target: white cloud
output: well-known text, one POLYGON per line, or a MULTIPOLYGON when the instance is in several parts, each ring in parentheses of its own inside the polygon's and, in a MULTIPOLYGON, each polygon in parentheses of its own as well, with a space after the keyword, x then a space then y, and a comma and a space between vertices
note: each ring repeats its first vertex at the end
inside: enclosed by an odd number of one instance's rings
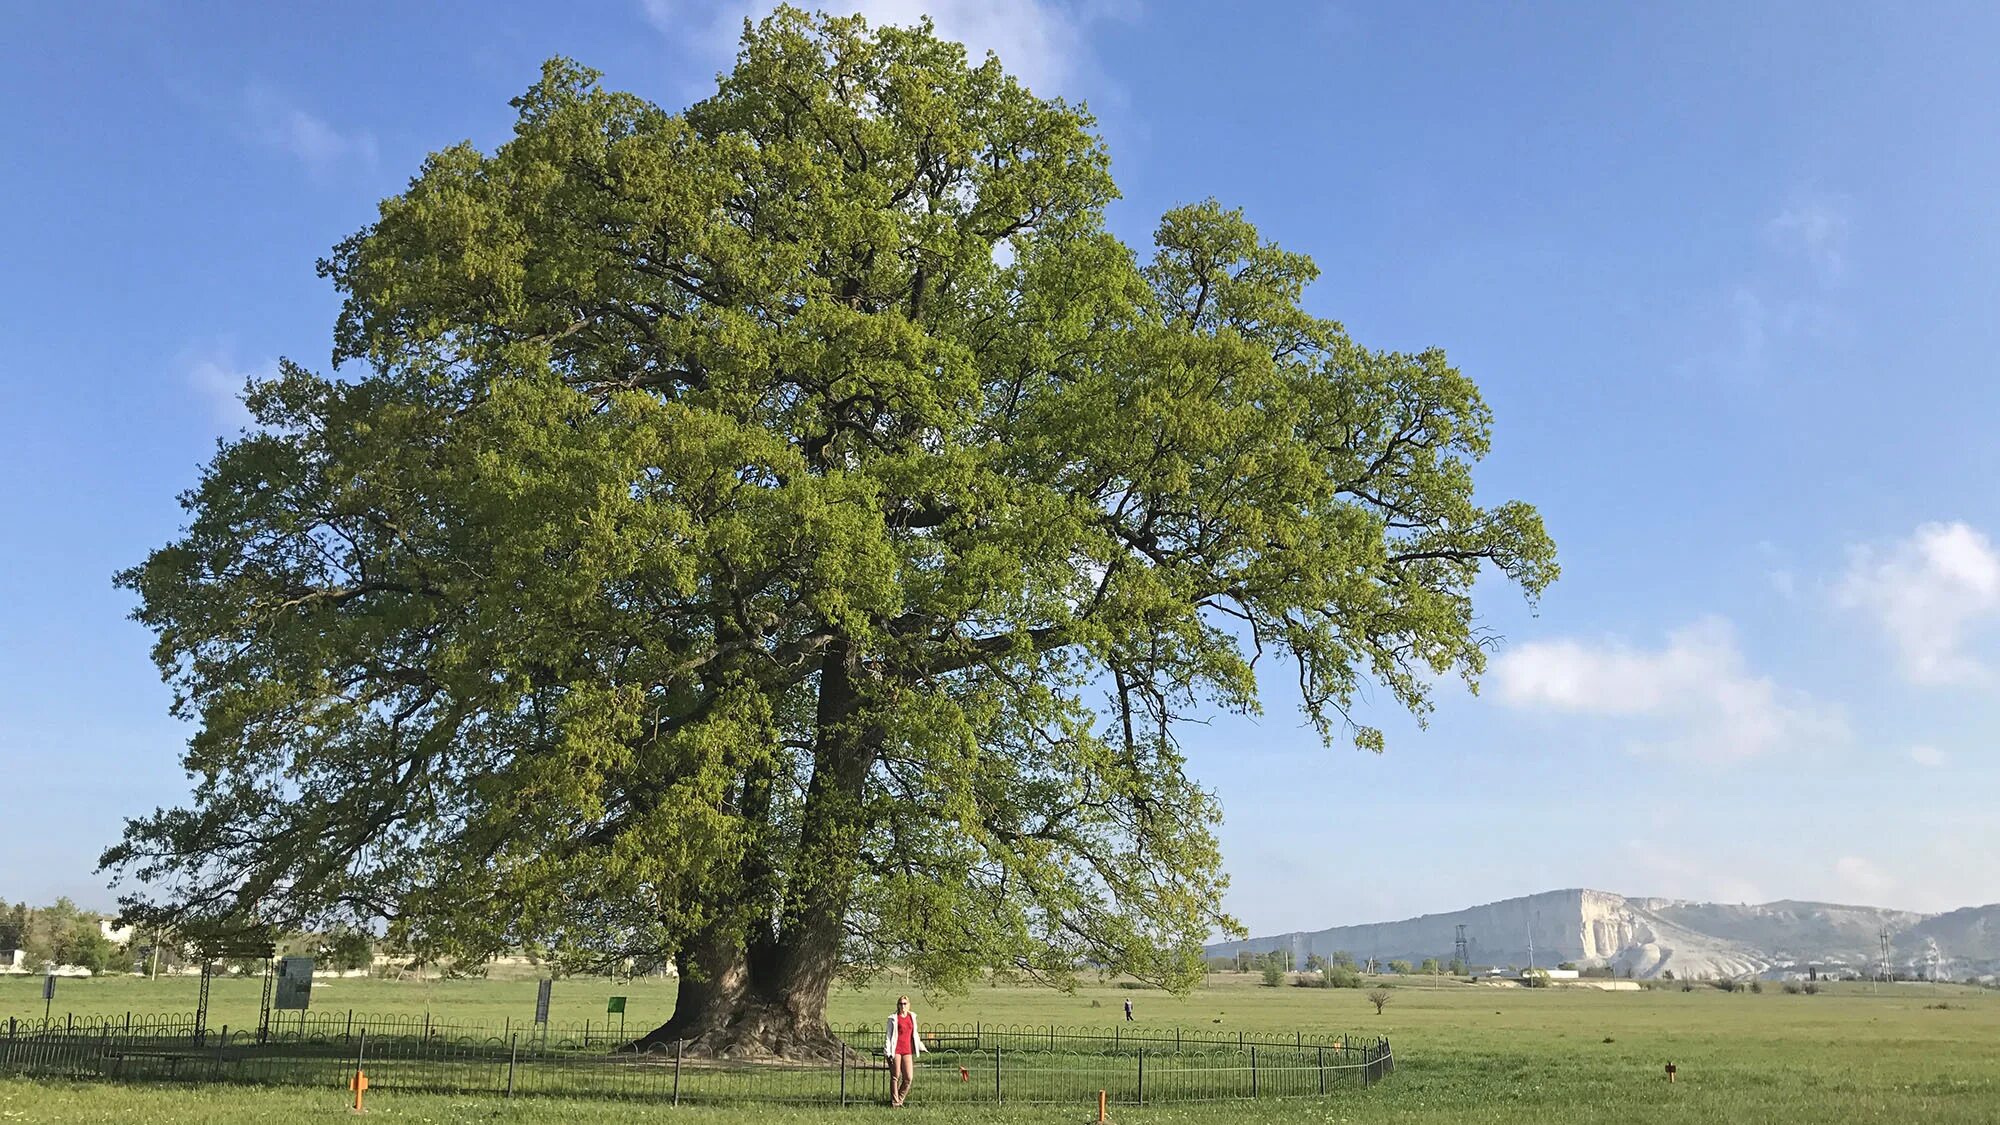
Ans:
POLYGON ((1878 899, 1892 891, 1895 886, 1895 882, 1868 860, 1852 855, 1839 858, 1834 865, 1834 873, 1841 886, 1856 895, 1869 899, 1878 899))
POLYGON ((372 167, 378 160, 377 144, 372 134, 364 130, 344 132, 294 104, 275 91, 263 86, 253 86, 244 94, 248 129, 256 140, 287 153, 300 161, 315 175, 323 175, 340 166, 352 163, 372 167))
POLYGON ((1624 868, 1631 872, 1631 888, 1623 893, 1716 902, 1759 903, 1769 899, 1763 886, 1742 876, 1736 863, 1700 864, 1689 859, 1687 842, 1683 840, 1666 843, 1651 839, 1624 840, 1624 868))
POLYGON ((1847 265, 1846 249, 1850 222, 1847 204, 1839 199, 1820 197, 1802 199, 1787 207, 1767 224, 1766 234, 1779 248, 1803 257, 1811 266, 1823 284, 1830 284, 1843 278, 1847 265))
POLYGON ((1986 535, 1964 522, 1923 524, 1909 538, 1884 549, 1863 546, 1850 551, 1850 565, 1835 594, 1839 604, 1873 618, 1895 647, 1905 676, 1913 682, 1925 684, 1961 683, 1983 679, 1989 670, 1967 647, 1970 634, 2000 621, 2000 553, 1986 535))
POLYGON ((1716 341, 1714 348, 1694 361, 1696 366, 1721 370, 1739 378, 1756 379, 1785 360, 1798 345, 1840 335, 1843 328, 1832 297, 1848 270, 1847 241, 1852 222, 1846 202, 1837 196, 1803 196, 1762 224, 1763 241, 1768 251, 1745 273, 1722 287, 1704 303, 1702 338, 1716 341), (1807 264, 1802 277, 1798 260, 1807 264))
POLYGON ((247 383, 272 378, 278 372, 275 359, 249 365, 238 365, 225 347, 204 352, 185 355, 181 360, 187 385, 205 403, 213 423, 226 430, 233 431, 250 427, 252 418, 242 399, 247 383))
POLYGON ((1492 663, 1490 679, 1502 704, 1519 709, 1624 719, 1631 729, 1630 748, 1637 752, 1708 762, 1734 761, 1774 752, 1798 752, 1846 738, 1846 726, 1838 711, 1748 671, 1729 622, 1712 616, 1671 633, 1661 649, 1636 648, 1617 641, 1586 642, 1570 639, 1527 643, 1508 650, 1492 663))
MULTIPOLYGON (((1129 16, 1130 7, 1104 0, 1071 4, 1042 0, 825 0, 816 6, 835 14, 861 14, 873 25, 909 25, 928 14, 942 37, 963 42, 975 63, 991 50, 1012 75, 1043 96, 1058 92, 1079 71, 1087 57, 1085 34, 1092 22, 1129 16)), ((682 41, 698 53, 722 61, 733 56, 745 19, 760 19, 775 6, 762 0, 641 0, 641 9, 649 23, 664 34, 682 41)))
POLYGON ((1936 747, 1928 745, 1915 745, 1907 748, 1907 755, 1914 762, 1919 765, 1931 768, 1935 768, 1943 766, 1946 760, 1945 754, 1936 747))

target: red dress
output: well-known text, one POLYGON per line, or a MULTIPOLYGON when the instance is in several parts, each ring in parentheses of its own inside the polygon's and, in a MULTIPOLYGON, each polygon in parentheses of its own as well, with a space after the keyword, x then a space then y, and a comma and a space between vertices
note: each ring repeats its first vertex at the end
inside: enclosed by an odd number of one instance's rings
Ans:
POLYGON ((900 1056, 915 1054, 915 1035, 914 1018, 911 1014, 903 1013, 896 1016, 896 1054, 900 1056))

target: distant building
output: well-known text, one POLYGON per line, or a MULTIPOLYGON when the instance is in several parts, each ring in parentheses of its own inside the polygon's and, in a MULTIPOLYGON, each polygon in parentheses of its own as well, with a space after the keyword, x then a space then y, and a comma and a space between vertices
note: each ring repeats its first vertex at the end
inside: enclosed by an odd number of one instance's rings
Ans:
POLYGON ((98 922, 101 935, 112 942, 122 945, 129 943, 133 936, 133 928, 129 926, 118 926, 113 918, 101 918, 98 922))
POLYGON ((1568 980, 1580 978, 1580 971, 1572 969, 1549 969, 1539 968, 1531 970, 1503 967, 1492 967, 1477 971, 1473 974, 1476 978, 1510 980, 1521 980, 1531 971, 1549 980, 1568 980))

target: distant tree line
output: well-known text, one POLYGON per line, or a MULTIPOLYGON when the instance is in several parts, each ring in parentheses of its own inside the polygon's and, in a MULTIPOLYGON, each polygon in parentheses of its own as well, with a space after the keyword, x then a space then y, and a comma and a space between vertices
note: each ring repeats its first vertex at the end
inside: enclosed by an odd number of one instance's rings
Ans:
MULTIPOLYGON (((172 971, 194 962, 191 953, 174 935, 140 931, 121 944, 104 935, 102 924, 113 916, 83 909, 65 896, 47 907, 0 901, 0 960, 6 960, 11 951, 22 950, 21 966, 35 972, 51 965, 89 969, 93 974, 134 969, 172 971)), ((278 941, 279 956, 314 956, 317 968, 340 970, 366 969, 374 962, 374 939, 363 930, 345 928, 322 934, 291 934, 278 941)), ((222 963, 223 970, 249 976, 262 973, 262 961, 239 960, 222 963)))
POLYGON ((65 897, 46 907, 33 907, 26 903, 0 903, 0 958, 15 950, 24 951, 23 965, 36 970, 48 963, 77 966, 99 973, 114 967, 124 955, 123 947, 102 935, 99 922, 107 916, 81 909, 71 900, 65 897))

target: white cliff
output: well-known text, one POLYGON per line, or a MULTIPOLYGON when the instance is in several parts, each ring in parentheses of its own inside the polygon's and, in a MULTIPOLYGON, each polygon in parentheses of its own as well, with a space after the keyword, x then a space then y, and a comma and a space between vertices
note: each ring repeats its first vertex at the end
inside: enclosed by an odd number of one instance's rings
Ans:
POLYGON ((1208 946, 1209 957, 1229 957, 1240 951, 1292 950, 1300 966, 1313 954, 1348 953, 1360 961, 1451 959, 1459 925, 1465 926, 1473 965, 1552 966, 1561 962, 1610 967, 1644 980, 1670 971, 1681 978, 1714 978, 1772 974, 1805 964, 1867 966, 1879 959, 1879 937, 1886 928, 1892 935, 1892 957, 1900 964, 1926 964, 1931 943, 1964 974, 2000 966, 2000 906, 1973 908, 1939 916, 1869 907, 1785 901, 1759 905, 1730 905, 1623 896, 1589 889, 1570 889, 1499 901, 1459 911, 1389 922, 1274 935, 1208 946))

